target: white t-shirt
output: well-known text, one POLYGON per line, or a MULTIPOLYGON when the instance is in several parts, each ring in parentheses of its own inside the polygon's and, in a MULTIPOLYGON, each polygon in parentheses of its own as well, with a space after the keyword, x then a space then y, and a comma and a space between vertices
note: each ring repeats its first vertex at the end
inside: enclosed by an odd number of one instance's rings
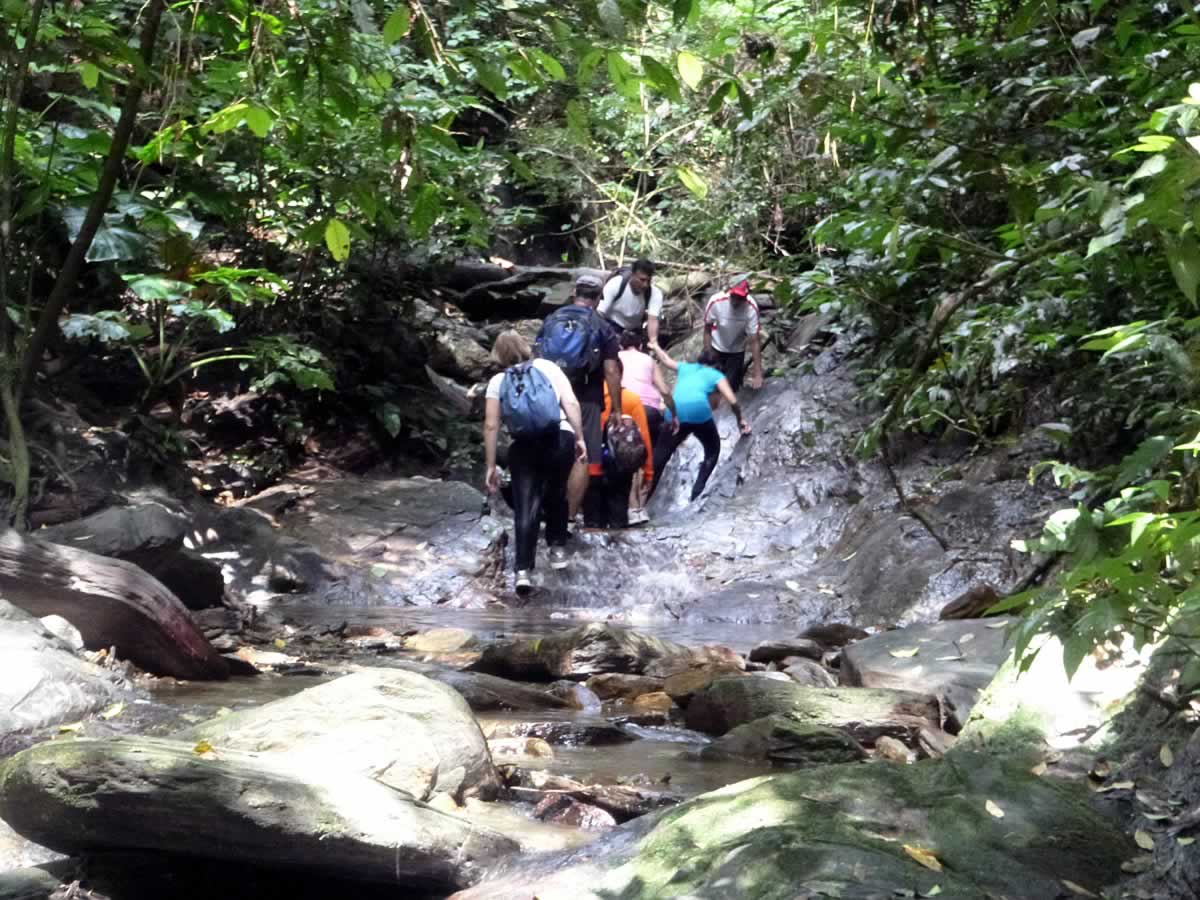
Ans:
POLYGON ((600 315, 610 319, 626 330, 639 330, 642 325, 643 312, 655 317, 660 317, 663 304, 663 296, 661 290, 652 284, 650 288, 650 298, 648 307, 642 296, 635 294, 631 285, 627 284, 625 290, 617 297, 622 281, 622 276, 616 276, 608 280, 603 289, 603 297, 597 310, 600 315))
POLYGON ((744 352, 747 338, 759 333, 759 314, 757 306, 752 297, 748 297, 746 302, 737 306, 733 304, 727 292, 720 292, 712 296, 706 305, 704 319, 704 324, 712 333, 712 345, 714 349, 726 353, 744 352))
MULTIPOLYGON (((532 361, 533 367, 546 376, 559 399, 560 407, 560 429, 573 433, 573 429, 567 420, 565 413, 562 409, 562 398, 565 394, 569 396, 574 396, 573 391, 566 376, 558 366, 548 360, 537 358, 532 361)), ((501 372, 490 379, 485 394, 486 399, 500 401, 502 385, 505 373, 501 372)))

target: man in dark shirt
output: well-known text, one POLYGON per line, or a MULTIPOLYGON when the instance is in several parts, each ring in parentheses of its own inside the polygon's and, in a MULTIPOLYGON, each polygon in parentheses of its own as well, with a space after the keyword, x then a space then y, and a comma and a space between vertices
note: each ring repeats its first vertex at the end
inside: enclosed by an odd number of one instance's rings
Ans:
MULTIPOLYGON (((592 352, 596 358, 595 365, 585 367, 579 372, 566 371, 580 405, 584 439, 588 450, 587 463, 577 463, 571 473, 567 491, 570 517, 573 521, 580 509, 591 478, 601 478, 603 474, 603 448, 602 417, 605 406, 604 386, 607 382, 612 397, 617 397, 615 413, 620 418, 621 374, 618 355, 620 350, 618 338, 607 322, 595 311, 602 295, 603 285, 599 278, 587 274, 577 279, 571 306, 584 307, 592 313, 590 325, 594 339, 592 352)), ((564 313, 574 318, 576 314, 565 309, 551 314, 544 322, 538 337, 539 347, 548 330, 553 328, 555 317, 562 317, 564 313)))

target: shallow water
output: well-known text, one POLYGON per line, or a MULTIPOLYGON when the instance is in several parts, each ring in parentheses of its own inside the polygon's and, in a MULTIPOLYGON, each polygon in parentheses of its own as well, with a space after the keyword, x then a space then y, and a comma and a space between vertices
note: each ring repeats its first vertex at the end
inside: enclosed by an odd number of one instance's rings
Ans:
POLYGON ((760 642, 794 634, 788 629, 782 636, 780 624, 736 624, 713 622, 664 622, 660 619, 642 621, 634 614, 620 615, 599 613, 593 609, 562 607, 548 608, 530 605, 522 609, 503 608, 474 610, 403 607, 355 607, 308 604, 288 604, 274 608, 275 613, 289 623, 333 628, 344 622, 351 625, 378 626, 397 632, 436 627, 455 627, 464 629, 484 640, 521 636, 538 637, 574 627, 586 622, 600 621, 633 628, 660 638, 694 646, 717 643, 744 653, 760 642))

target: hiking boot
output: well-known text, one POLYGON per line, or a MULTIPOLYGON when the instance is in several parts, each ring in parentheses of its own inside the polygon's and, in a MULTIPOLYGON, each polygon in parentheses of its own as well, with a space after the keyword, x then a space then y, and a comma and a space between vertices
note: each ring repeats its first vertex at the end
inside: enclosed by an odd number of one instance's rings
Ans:
POLYGON ((630 525, 646 524, 649 520, 648 516, 643 508, 631 508, 628 513, 628 521, 630 525))
POLYGON ((569 558, 564 546, 552 546, 549 550, 549 564, 552 569, 559 570, 567 568, 569 564, 569 558))
POLYGON ((528 570, 520 570, 516 572, 515 585, 515 589, 517 594, 521 596, 527 596, 533 591, 533 586, 532 573, 528 570))

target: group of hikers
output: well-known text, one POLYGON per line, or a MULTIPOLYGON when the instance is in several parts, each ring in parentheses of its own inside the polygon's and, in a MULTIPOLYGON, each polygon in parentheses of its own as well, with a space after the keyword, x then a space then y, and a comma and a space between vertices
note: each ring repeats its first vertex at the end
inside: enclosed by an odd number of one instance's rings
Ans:
POLYGON ((485 486, 491 495, 502 490, 514 513, 515 591, 524 596, 533 589, 536 547, 543 517, 550 568, 566 568, 569 526, 581 515, 585 528, 621 528, 648 522, 645 508, 674 452, 689 436, 697 437, 705 453, 690 496, 698 499, 718 461, 721 444, 713 413, 722 400, 728 403, 743 435, 752 432, 737 399, 750 357, 749 385, 758 389, 763 383, 759 317, 747 277, 736 277, 728 289, 711 296, 704 309, 703 348, 694 361, 677 361, 657 343, 664 295, 653 283, 654 264, 642 258, 604 279, 587 273, 576 280, 571 302, 547 316, 532 347, 517 331, 505 331, 496 339, 492 353, 504 370, 489 381, 485 394, 485 486), (503 486, 497 459, 500 427, 512 437, 507 459, 509 486, 503 486), (669 390, 660 366, 676 372, 675 390, 669 390))

